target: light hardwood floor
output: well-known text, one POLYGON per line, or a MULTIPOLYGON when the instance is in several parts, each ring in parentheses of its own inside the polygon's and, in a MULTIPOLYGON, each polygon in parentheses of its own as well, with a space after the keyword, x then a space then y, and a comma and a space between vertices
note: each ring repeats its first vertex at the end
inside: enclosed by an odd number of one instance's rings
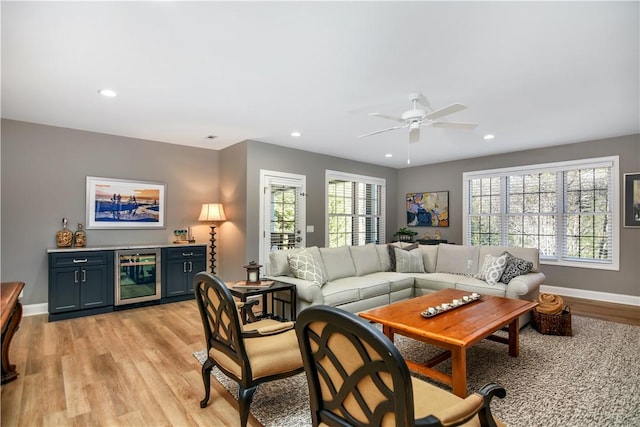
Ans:
MULTIPOLYGON (((205 347, 200 318, 194 300, 177 303, 141 308, 82 318, 48 323, 44 315, 24 317, 12 344, 10 361, 15 364, 20 375, 16 381, 1 386, 1 423, 2 427, 21 426, 238 426, 237 401, 214 379, 209 407, 202 409, 198 405, 204 394, 199 363, 191 353, 205 347)), ((565 302, 571 306, 572 314, 640 325, 640 308, 566 298, 565 302)), ((248 424, 253 427, 262 425, 251 416, 248 424)))

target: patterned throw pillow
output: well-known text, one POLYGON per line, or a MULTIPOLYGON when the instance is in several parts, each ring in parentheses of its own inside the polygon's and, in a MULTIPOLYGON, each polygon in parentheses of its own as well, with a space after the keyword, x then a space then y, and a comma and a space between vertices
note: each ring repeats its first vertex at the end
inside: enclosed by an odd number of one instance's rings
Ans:
POLYGON ((424 273, 424 265, 422 255, 422 250, 418 248, 408 251, 399 248, 395 248, 396 271, 403 273, 424 273))
POLYGON ((501 277, 500 281, 507 284, 515 277, 529 273, 533 268, 533 263, 517 257, 513 256, 508 252, 503 253, 507 256, 507 263, 505 267, 504 271, 501 277))
POLYGON ((396 260, 395 249, 400 249, 404 251, 410 251, 415 249, 419 247, 420 246, 417 243, 409 245, 400 248, 394 244, 387 244, 387 247, 389 255, 390 263, 390 267, 389 271, 393 271, 393 272, 397 271, 396 266, 396 260))
POLYGON ((497 257, 489 254, 486 255, 480 272, 477 276, 478 279, 485 280, 488 284, 495 285, 499 281, 506 267, 508 254, 504 252, 504 254, 497 257))
POLYGON ((287 258, 288 260, 289 266, 295 277, 301 279, 313 282, 321 286, 326 282, 326 279, 322 269, 318 262, 315 260, 310 252, 306 250, 301 251, 293 254, 288 254, 287 258))

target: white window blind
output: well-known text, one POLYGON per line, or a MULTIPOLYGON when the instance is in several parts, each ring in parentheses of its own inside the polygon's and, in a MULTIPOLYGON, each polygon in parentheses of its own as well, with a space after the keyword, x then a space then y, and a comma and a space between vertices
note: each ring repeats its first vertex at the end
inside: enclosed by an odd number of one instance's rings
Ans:
POLYGON ((578 267, 613 269, 619 269, 618 245, 619 213, 618 156, 609 157, 463 173, 464 211, 464 229, 465 243, 472 245, 497 245, 539 248, 541 262, 578 267))
POLYGON ((376 178, 333 171, 326 171, 327 218, 326 231, 327 229, 326 246, 333 247, 356 245, 363 245, 367 243, 384 243, 385 227, 385 179, 376 178))

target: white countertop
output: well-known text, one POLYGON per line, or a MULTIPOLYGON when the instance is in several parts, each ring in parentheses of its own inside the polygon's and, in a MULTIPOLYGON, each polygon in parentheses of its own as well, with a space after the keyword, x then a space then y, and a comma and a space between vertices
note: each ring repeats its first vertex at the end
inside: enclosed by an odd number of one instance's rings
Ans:
POLYGON ((199 243, 180 244, 166 243, 144 244, 128 244, 112 245, 92 246, 80 247, 58 248, 48 248, 46 253, 72 252, 83 251, 117 250, 132 249, 148 249, 152 248, 175 247, 205 246, 206 246, 206 243, 199 243))

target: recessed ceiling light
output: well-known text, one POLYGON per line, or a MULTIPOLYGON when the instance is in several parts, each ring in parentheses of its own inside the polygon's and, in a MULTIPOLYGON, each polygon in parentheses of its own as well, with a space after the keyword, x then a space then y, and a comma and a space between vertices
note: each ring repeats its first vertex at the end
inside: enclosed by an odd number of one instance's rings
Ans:
POLYGON ((301 132, 297 131, 293 131, 292 133, 291 131, 291 136, 294 137, 299 137, 301 136, 301 132))
POLYGON ((387 158, 389 158, 393 157, 393 155, 389 153, 387 154, 385 154, 386 159, 387 158))
POLYGON ((488 134, 484 136, 483 139, 488 140, 494 139, 495 136, 492 134, 488 134))
POLYGON ((98 93, 106 97, 116 97, 117 95, 117 94, 114 90, 110 89, 101 89, 97 91, 99 92, 98 93))

